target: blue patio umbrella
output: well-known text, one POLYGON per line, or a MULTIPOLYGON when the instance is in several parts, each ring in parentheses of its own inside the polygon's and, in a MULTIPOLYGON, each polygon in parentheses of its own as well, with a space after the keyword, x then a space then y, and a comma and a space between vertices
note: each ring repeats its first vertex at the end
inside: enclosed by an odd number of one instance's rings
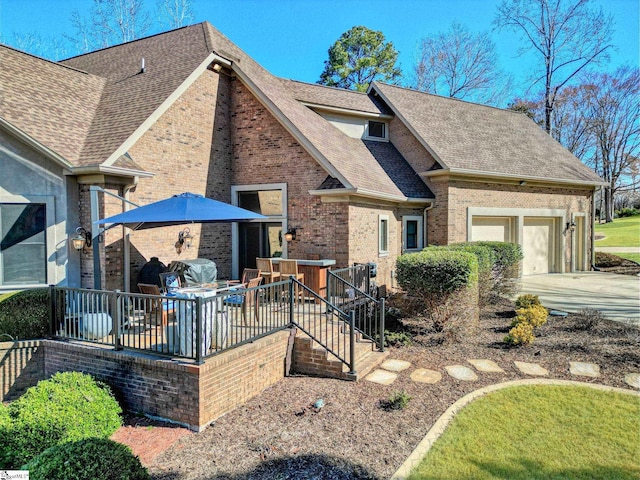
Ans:
POLYGON ((146 205, 109 217, 93 222, 97 225, 107 225, 106 230, 119 224, 135 230, 196 223, 235 222, 268 218, 263 215, 222 202, 207 198, 201 195, 186 192, 178 195, 146 205))

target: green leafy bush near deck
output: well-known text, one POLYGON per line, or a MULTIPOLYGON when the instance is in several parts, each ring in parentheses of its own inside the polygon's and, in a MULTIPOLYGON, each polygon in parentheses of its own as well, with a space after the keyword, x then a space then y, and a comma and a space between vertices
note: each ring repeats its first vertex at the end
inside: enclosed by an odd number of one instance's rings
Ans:
POLYGON ((398 283, 409 295, 422 301, 428 318, 432 321, 435 331, 444 333, 452 340, 459 340, 477 326, 479 316, 478 301, 478 261, 476 255, 467 252, 435 247, 419 252, 400 256, 396 262, 398 283))
POLYGON ((452 244, 448 246, 436 247, 428 247, 428 249, 432 249, 436 248, 463 251, 475 255, 478 262, 478 281, 479 301, 481 305, 487 304, 493 296, 494 285, 493 274, 493 269, 495 262, 495 255, 492 249, 488 247, 471 243, 462 243, 458 244, 452 244))
POLYGON ((48 380, 39 382, 36 386, 29 388, 23 396, 9 405, 7 410, 10 418, 8 422, 0 420, 0 468, 18 468, 46 449, 55 445, 90 437, 107 438, 121 426, 121 409, 108 386, 95 380, 91 376, 77 372, 56 373, 48 380))
POLYGON ((23 466, 23 469, 28 469, 32 480, 146 480, 150 479, 149 473, 127 446, 108 439, 90 438, 58 445, 48 449, 23 466))
MULTIPOLYGON (((49 331, 49 293, 48 289, 43 288, 39 289, 25 290, 6 296, 0 303, 0 334, 7 334, 16 340, 32 339, 45 337, 49 331)), ((0 338, 0 341, 5 341, 10 339, 6 336, 0 338)))

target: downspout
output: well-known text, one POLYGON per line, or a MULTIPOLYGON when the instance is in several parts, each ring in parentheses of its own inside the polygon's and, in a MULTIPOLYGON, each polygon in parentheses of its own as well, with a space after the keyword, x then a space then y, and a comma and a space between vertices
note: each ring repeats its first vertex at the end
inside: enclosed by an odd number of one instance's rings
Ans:
POLYGON ((595 264, 595 194, 596 188, 594 187, 591 198, 591 210, 592 216, 591 214, 592 219, 591 226, 591 268, 595 271, 599 271, 595 264))
MULTIPOLYGON (((123 246, 123 285, 123 292, 130 292, 130 230, 128 227, 124 227, 123 246)), ((137 184, 139 180, 139 176, 135 176, 132 183, 128 184, 123 187, 123 198, 124 196, 123 207, 124 211, 128 211, 130 208, 129 197, 129 193, 137 184)))
POLYGON ((427 237, 428 228, 427 227, 427 212, 433 208, 435 203, 434 201, 431 201, 428 206, 424 208, 423 213, 423 248, 427 246, 428 246, 427 237))

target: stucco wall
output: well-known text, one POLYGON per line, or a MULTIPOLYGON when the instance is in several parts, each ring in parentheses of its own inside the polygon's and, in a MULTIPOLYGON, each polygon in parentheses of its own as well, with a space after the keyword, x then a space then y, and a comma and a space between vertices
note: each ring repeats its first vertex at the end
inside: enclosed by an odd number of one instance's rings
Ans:
MULTIPOLYGON (((77 224, 77 215, 67 218, 69 206, 67 196, 67 187, 68 181, 63 174, 63 169, 59 164, 47 158, 8 133, 0 130, 0 199, 0 203, 41 203, 46 204, 47 283, 67 285, 66 267, 70 261, 77 273, 78 257, 67 242, 68 234, 74 231, 77 224)), ((10 285, 0 286, 0 290, 11 289, 10 285)))

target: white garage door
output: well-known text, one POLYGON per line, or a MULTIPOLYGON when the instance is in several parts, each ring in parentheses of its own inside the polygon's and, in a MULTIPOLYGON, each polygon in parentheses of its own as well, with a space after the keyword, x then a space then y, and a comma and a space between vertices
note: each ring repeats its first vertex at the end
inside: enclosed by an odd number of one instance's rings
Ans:
POLYGON ((511 242, 512 234, 513 217, 489 217, 473 216, 472 221, 472 228, 471 241, 496 241, 511 242))
POLYGON ((523 221, 523 275, 548 273, 553 271, 554 235, 554 219, 550 218, 532 217, 525 217, 523 221))

